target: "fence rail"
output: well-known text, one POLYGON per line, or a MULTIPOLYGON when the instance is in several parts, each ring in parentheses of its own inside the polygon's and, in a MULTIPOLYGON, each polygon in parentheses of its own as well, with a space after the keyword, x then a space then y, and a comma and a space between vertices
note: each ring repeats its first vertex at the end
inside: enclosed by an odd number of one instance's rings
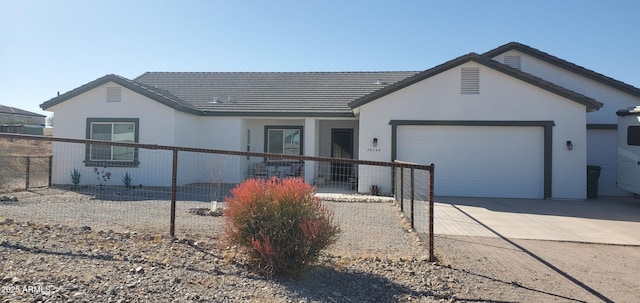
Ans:
POLYGON ((231 188, 246 179, 256 177, 269 178, 300 177, 315 185, 319 194, 334 207, 342 212, 342 226, 357 235, 348 241, 371 245, 361 235, 370 233, 374 239, 387 232, 394 216, 387 208, 381 208, 370 201, 395 202, 413 230, 428 235, 429 258, 433 261, 433 194, 434 166, 399 161, 389 162, 249 152, 149 144, 115 142, 0 133, 0 152, 11 150, 13 155, 27 158, 26 167, 0 166, 1 171, 26 171, 26 189, 30 187, 29 171, 33 169, 32 159, 45 159, 47 174, 46 186, 64 191, 56 195, 66 197, 64 201, 47 205, 48 212, 36 210, 29 214, 32 218, 47 221, 56 220, 52 207, 67 208, 63 217, 72 218, 79 224, 99 224, 100 220, 110 221, 105 226, 131 226, 133 221, 141 221, 145 228, 150 229, 168 216, 168 229, 170 237, 176 237, 176 232, 223 232, 220 220, 211 220, 186 213, 194 210, 211 209, 226 196, 231 188), (89 148, 94 145, 129 147, 135 150, 138 162, 132 165, 121 165, 112 161, 104 161, 105 165, 97 165, 97 161, 87 161, 89 148), (26 157, 33 142, 44 142, 49 154, 26 157), (263 172, 255 171, 256 163, 266 168, 263 172), (72 176, 75 171, 78 175, 76 182, 72 176), (373 197, 372 194, 380 194, 384 197, 373 197), (350 201, 358 203, 338 203, 343 201, 350 201))

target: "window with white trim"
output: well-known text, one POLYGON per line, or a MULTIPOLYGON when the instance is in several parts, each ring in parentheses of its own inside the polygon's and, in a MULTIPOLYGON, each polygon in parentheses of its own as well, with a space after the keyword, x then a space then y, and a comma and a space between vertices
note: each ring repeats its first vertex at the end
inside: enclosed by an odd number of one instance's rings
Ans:
MULTIPOLYGON (((138 143, 138 129, 139 119, 121 119, 107 118, 103 119, 97 118, 87 118, 87 139, 115 142, 128 143, 138 143)), ((86 149, 85 162, 86 166, 100 166, 104 165, 113 166, 137 166, 138 162, 138 151, 136 147, 110 145, 88 144, 86 149)))

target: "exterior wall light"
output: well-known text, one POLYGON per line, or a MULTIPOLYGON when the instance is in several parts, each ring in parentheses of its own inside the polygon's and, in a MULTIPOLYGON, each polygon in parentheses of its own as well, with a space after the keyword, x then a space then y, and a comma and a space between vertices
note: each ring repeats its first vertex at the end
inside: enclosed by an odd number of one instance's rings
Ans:
POLYGON ((373 144, 372 142, 373 146, 373 147, 377 147, 378 142, 378 138, 373 138, 373 144))
POLYGON ((574 148, 573 147, 572 141, 568 140, 570 141, 566 141, 566 145, 568 150, 570 151, 574 148))

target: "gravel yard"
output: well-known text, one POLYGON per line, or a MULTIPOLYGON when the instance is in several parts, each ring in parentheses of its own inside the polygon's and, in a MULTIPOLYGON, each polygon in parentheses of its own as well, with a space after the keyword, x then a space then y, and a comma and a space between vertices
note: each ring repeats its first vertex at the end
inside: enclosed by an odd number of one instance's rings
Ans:
POLYGON ((200 216, 189 213, 189 208, 210 206, 205 202, 181 201, 177 204, 176 239, 169 239, 169 201, 143 199, 111 201, 57 189, 45 189, 14 194, 19 200, 0 202, 0 302, 628 302, 636 302, 640 295, 640 247, 525 240, 509 242, 499 238, 436 235, 437 264, 428 262, 427 247, 403 223, 394 203, 324 202, 334 209, 343 231, 340 240, 321 256, 320 261, 300 280, 268 279, 254 275, 246 266, 242 256, 223 244, 224 217, 200 216), (537 256, 552 266, 547 266, 531 256, 537 256))
POLYGON ((63 190, 48 189, 14 193, 19 202, 7 201, 0 205, 0 238, 3 302, 142 302, 394 302, 403 301, 426 302, 446 302, 451 300, 448 271, 429 261, 424 244, 402 224, 396 207, 391 203, 324 202, 334 209, 343 231, 338 242, 327 251, 305 277, 299 280, 267 279, 254 275, 246 266, 241 255, 223 244, 224 217, 200 216, 189 213, 188 209, 208 207, 210 203, 178 201, 176 213, 176 240, 168 239, 170 205, 168 201, 142 199, 115 201, 96 199, 96 195, 83 195, 63 190))

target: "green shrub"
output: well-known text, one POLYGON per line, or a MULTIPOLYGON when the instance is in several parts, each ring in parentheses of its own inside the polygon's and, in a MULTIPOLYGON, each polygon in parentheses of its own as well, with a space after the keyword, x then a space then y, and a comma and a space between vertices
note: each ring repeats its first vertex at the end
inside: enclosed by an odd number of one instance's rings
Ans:
POLYGON ((269 180, 257 179, 250 179, 231 190, 232 197, 226 199, 227 207, 225 215, 227 219, 226 234, 230 244, 239 246, 247 254, 249 261, 258 273, 269 276, 274 275, 296 276, 302 273, 306 267, 316 261, 321 250, 336 242, 340 230, 334 219, 333 211, 323 206, 320 199, 314 196, 315 188, 300 178, 277 179, 273 178, 269 180))
POLYGON ((378 185, 371 185, 370 187, 370 191, 372 195, 379 196, 382 190, 382 188, 378 185))
POLYGON ((73 169, 70 174, 71 180, 74 187, 77 187, 81 180, 81 174, 79 170, 77 169, 73 169))
POLYGON ((132 179, 130 173, 128 172, 126 172, 125 175, 123 175, 122 181, 126 188, 130 188, 131 186, 132 179))

